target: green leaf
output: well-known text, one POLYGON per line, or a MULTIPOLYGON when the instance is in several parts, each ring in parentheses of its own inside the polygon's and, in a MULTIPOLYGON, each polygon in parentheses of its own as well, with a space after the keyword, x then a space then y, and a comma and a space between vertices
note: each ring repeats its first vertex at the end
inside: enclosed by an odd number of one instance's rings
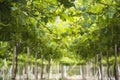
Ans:
POLYGON ((86 21, 87 20, 89 19, 89 14, 87 13, 83 13, 82 15, 86 21))
POLYGON ((108 10, 107 14, 109 18, 113 18, 114 14, 116 13, 116 9, 115 8, 111 6, 111 7, 108 8, 108 10))
POLYGON ((10 8, 14 11, 19 9, 15 6, 14 6, 10 8))
POLYGON ((91 20, 95 21, 94 20, 96 19, 96 16, 94 15, 90 15, 91 20))
POLYGON ((28 16, 27 12, 23 11, 23 15, 24 13, 27 17, 28 16))

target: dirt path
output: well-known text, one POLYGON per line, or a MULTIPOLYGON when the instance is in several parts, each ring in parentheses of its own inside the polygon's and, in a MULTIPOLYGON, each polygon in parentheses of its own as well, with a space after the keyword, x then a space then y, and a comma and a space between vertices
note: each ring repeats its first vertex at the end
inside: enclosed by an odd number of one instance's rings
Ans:
POLYGON ((68 76, 65 78, 68 80, 82 80, 82 76, 70 76, 72 77, 68 76))

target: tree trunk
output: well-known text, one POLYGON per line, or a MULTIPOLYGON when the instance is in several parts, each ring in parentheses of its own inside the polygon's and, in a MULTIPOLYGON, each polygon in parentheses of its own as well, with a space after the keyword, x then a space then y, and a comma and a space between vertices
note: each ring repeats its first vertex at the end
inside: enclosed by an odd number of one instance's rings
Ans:
POLYGON ((15 43, 13 55, 12 66, 12 76, 11 80, 15 80, 16 78, 17 71, 18 59, 18 43, 15 43))
POLYGON ((42 61, 41 66, 41 80, 43 80, 43 70, 44 66, 43 61, 43 54, 41 57, 42 60, 41 63, 42 61))
POLYGON ((28 73, 29 74, 28 70, 29 71, 28 69, 29 65, 29 61, 30 51, 28 46, 27 49, 27 56, 26 69, 26 80, 30 80, 29 79, 28 75, 29 77, 28 73))
POLYGON ((109 71, 110 67, 109 58, 109 53, 107 51, 107 72, 108 80, 110 79, 110 69, 109 71))
POLYGON ((83 65, 82 68, 82 79, 85 80, 86 80, 86 65, 83 65))
POLYGON ((36 52, 35 59, 35 80, 38 80, 38 69, 37 62, 37 58, 38 52, 36 52))
POLYGON ((103 80, 103 76, 102 69, 102 51, 100 54, 100 68, 101 80, 103 80))
POLYGON ((47 71, 48 75, 48 80, 49 80, 50 76, 50 72, 51 60, 49 58, 48 63, 47 71))
POLYGON ((64 80, 64 67, 65 66, 61 65, 61 68, 62 80, 64 80))
POLYGON ((97 63, 97 55, 94 59, 94 79, 96 79, 96 75, 97 63))
POLYGON ((114 68, 114 72, 115 80, 119 80, 119 77, 118 66, 117 53, 117 45, 115 45, 115 59, 114 68))

